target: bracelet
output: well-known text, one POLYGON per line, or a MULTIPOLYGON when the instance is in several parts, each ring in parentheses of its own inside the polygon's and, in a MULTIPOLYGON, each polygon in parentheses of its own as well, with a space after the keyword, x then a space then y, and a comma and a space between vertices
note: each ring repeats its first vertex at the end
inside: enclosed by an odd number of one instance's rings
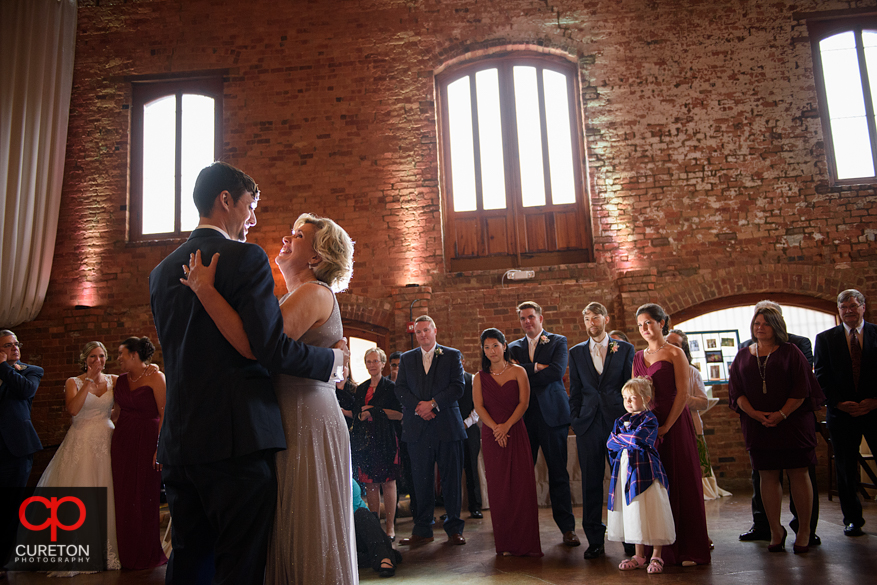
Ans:
POLYGON ((781 410, 778 411, 778 412, 783 418, 785 420, 787 419, 787 415, 781 410))

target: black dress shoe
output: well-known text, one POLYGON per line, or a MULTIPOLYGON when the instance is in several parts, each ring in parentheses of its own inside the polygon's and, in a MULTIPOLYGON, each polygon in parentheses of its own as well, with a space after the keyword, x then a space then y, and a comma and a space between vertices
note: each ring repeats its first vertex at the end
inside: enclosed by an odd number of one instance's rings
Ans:
POLYGON ((605 550, 603 545, 590 545, 584 552, 583 558, 586 560, 590 560, 595 559, 605 554, 605 550))
POLYGON ((476 510, 471 512, 471 518, 479 519, 483 519, 483 514, 480 510, 476 510))
POLYGON ((448 515, 447 513, 443 514, 438 518, 442 521, 445 521, 447 519, 448 515))
POLYGON ((753 526, 750 530, 739 535, 739 540, 742 541, 771 540, 771 535, 769 529, 761 529, 753 526))
POLYGON ((626 541, 623 545, 624 551, 626 556, 631 557, 635 555, 636 553, 636 549, 634 544, 626 543, 626 541))
POLYGON ((821 540, 819 536, 811 533, 808 545, 812 547, 813 546, 817 546, 821 545, 821 540))
POLYGON ((865 534, 861 527, 857 526, 853 524, 849 524, 844 527, 844 535, 851 537, 861 536, 865 534))

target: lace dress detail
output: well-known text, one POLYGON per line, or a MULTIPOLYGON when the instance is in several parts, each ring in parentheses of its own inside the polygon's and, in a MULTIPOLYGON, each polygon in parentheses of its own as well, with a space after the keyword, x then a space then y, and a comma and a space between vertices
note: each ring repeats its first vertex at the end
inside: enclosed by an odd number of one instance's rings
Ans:
MULTIPOLYGON (((110 418, 114 403, 114 377, 107 376, 108 390, 100 398, 89 392, 79 413, 73 417, 73 422, 64 439, 39 481, 37 487, 107 487, 107 570, 121 569, 117 547, 114 496, 110 450, 114 426, 110 418)), ((49 572, 49 576, 74 576, 76 572, 49 572)), ((82 389, 83 381, 80 377, 72 377, 78 391, 82 389)))

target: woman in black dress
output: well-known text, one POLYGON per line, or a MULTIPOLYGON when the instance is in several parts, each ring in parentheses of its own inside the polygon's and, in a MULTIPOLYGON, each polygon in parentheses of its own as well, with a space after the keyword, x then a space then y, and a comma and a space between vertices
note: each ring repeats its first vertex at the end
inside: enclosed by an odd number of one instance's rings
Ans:
POLYGON ((352 412, 354 421, 351 436, 354 477, 365 486, 368 506, 371 511, 380 515, 380 493, 382 489, 386 520, 386 532, 392 541, 395 537, 394 525, 396 501, 396 482, 400 473, 400 457, 398 440, 392 421, 402 420, 401 406, 395 394, 394 383, 381 375, 386 362, 386 353, 379 348, 372 348, 365 353, 364 360, 371 379, 357 386, 352 412))

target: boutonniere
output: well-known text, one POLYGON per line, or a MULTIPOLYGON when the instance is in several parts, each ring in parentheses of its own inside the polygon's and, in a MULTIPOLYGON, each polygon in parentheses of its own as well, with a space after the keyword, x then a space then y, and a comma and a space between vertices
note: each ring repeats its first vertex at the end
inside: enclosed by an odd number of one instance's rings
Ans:
POLYGON ((441 348, 437 346, 435 350, 434 354, 438 356, 443 355, 443 352, 441 348))
POLYGON ((609 346, 609 350, 611 353, 615 353, 618 351, 619 347, 618 343, 615 341, 610 341, 609 346))
POLYGON ((544 335, 541 335, 539 340, 539 344, 545 344, 549 343, 549 340, 547 336, 543 334, 544 335))
POLYGON ((14 364, 14 369, 18 371, 22 371, 22 370, 26 369, 26 366, 22 366, 21 364, 17 363, 14 364))

